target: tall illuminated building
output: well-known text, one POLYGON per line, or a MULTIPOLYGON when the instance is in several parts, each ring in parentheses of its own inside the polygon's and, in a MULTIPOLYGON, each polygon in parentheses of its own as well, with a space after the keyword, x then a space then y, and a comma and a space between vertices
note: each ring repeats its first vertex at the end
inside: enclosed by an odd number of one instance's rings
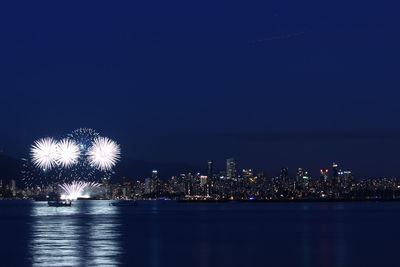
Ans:
POLYGON ((334 162, 332 166, 332 171, 333 179, 336 180, 338 179, 339 175, 339 168, 338 164, 334 162))
POLYGON ((149 178, 145 178, 144 187, 144 192, 145 194, 149 194, 152 193, 151 179, 149 178))
POLYGON ((289 168, 283 167, 285 168, 281 168, 280 173, 280 178, 284 181, 288 181, 289 176, 288 169, 289 168))
POLYGON ((200 187, 203 187, 207 185, 207 182, 208 176, 202 175, 200 175, 199 179, 200 177, 200 187))
POLYGON ((157 170, 153 170, 152 172, 151 181, 151 192, 153 192, 157 195, 155 196, 159 196, 161 192, 161 182, 158 175, 158 171, 157 170))
POLYGON ((327 183, 328 181, 328 169, 321 169, 320 172, 320 181, 323 183, 327 183))
POLYGON ((207 165, 207 175, 210 182, 213 178, 214 172, 214 164, 213 160, 208 160, 207 165))
POLYGON ((16 194, 16 181, 13 179, 11 180, 11 184, 10 188, 12 192, 12 195, 15 196, 16 194))
POLYGON ((234 158, 230 158, 226 160, 226 173, 227 179, 232 179, 237 178, 237 164, 235 159, 234 158))
POLYGON ((304 172, 302 168, 298 168, 297 171, 296 175, 296 179, 299 183, 300 182, 303 180, 304 172))
POLYGON ((340 179, 341 183, 341 186, 349 188, 354 181, 354 177, 351 171, 340 171, 339 174, 340 179))

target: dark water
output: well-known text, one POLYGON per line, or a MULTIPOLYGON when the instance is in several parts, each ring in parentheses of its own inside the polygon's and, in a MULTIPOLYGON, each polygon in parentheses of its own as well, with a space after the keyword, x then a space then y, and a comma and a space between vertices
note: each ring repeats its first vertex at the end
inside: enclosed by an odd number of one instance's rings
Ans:
POLYGON ((73 207, 52 208, 44 202, 14 201, 0 201, 0 266, 149 266, 153 267, 164 266, 204 267, 209 266, 400 266, 400 203, 217 203, 176 203, 172 201, 141 201, 138 207, 113 207, 108 205, 109 201, 76 201, 73 207))

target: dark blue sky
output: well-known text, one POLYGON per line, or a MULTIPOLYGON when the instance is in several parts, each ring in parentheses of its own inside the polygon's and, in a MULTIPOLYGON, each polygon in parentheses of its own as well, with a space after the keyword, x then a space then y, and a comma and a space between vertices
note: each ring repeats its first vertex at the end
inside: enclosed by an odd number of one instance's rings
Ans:
POLYGON ((242 167, 254 167, 276 174, 281 166, 288 166, 292 170, 300 166, 315 171, 336 161, 363 177, 378 175, 399 175, 400 147, 399 107, 400 65, 400 27, 399 6, 383 1, 328 1, 202 1, 106 1, 81 2, 59 1, 8 1, 0 4, 0 100, 0 147, 8 154, 19 157, 28 151, 29 145, 38 137, 65 134, 78 127, 91 127, 121 143, 124 157, 161 162, 183 162, 201 164, 211 157, 222 167, 225 157, 237 157, 242 167))

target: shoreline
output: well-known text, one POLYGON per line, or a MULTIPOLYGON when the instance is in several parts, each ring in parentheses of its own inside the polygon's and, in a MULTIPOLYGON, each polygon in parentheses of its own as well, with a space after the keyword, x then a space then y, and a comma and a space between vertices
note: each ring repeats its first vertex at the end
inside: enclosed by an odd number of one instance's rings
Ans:
MULTIPOLYGON (((221 200, 215 199, 203 199, 199 200, 187 199, 178 199, 174 200, 174 199, 169 200, 147 199, 137 199, 137 201, 170 201, 180 203, 240 203, 269 203, 267 202, 276 203, 297 203, 304 202, 302 203, 319 202, 323 203, 332 202, 400 202, 400 199, 282 199, 260 200, 241 200, 219 199, 221 200)), ((0 201, 23 201, 44 202, 48 202, 48 200, 21 199, 0 199, 0 201)), ((73 200, 74 202, 79 201, 118 201, 115 199, 76 199, 78 200, 73 200)))

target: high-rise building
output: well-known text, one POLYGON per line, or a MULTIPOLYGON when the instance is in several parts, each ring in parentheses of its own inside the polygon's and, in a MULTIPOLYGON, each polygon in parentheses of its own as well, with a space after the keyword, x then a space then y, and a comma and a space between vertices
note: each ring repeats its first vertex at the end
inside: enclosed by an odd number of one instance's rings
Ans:
POLYGON ((154 192, 156 195, 157 197, 161 192, 161 182, 158 175, 158 171, 157 170, 153 170, 152 172, 151 181, 151 190, 152 194, 154 192))
POLYGON ((213 167, 214 163, 213 160, 208 160, 207 165, 207 175, 210 182, 213 178, 214 172, 214 165, 213 167))
POLYGON ((349 188, 351 185, 355 180, 355 179, 351 171, 340 171, 339 174, 339 179, 341 183, 341 186, 349 188))
POLYGON ((332 175, 334 180, 337 180, 339 175, 339 170, 340 172, 338 164, 334 162, 332 166, 332 175))
POLYGON ((13 179, 12 178, 10 188, 13 196, 17 195, 16 194, 16 181, 13 179))
POLYGON ((186 175, 184 174, 180 174, 178 177, 178 184, 179 192, 185 194, 186 190, 186 175))
POLYGON ((226 173, 227 179, 232 179, 237 178, 237 164, 235 159, 234 158, 230 158, 226 160, 226 173))
POLYGON ((328 181, 328 169, 321 169, 320 172, 320 181, 323 183, 327 183, 328 181))
POLYGON ((144 192, 145 194, 149 194, 152 193, 152 188, 151 184, 152 184, 151 178, 145 178, 144 188, 144 192))
POLYGON ((246 187, 247 187, 249 186, 255 182, 254 174, 252 169, 243 169, 242 172, 239 186, 246 187))
POLYGON ((206 186, 207 182, 208 176, 200 175, 200 186, 202 187, 206 186))
POLYGON ((281 168, 280 173, 280 177, 283 181, 287 181, 289 177, 288 168, 284 167, 285 168, 281 168))
POLYGON ((197 193, 195 192, 196 186, 196 175, 193 175, 195 174, 189 172, 186 176, 185 179, 185 194, 188 195, 194 195, 197 193))
POLYGON ((296 180, 298 181, 302 181, 304 174, 304 173, 302 168, 298 168, 297 171, 296 176, 296 180))
POLYGON ((105 198, 109 199, 110 197, 111 199, 111 188, 110 181, 109 177, 104 177, 102 180, 102 184, 103 192, 102 192, 105 198))

